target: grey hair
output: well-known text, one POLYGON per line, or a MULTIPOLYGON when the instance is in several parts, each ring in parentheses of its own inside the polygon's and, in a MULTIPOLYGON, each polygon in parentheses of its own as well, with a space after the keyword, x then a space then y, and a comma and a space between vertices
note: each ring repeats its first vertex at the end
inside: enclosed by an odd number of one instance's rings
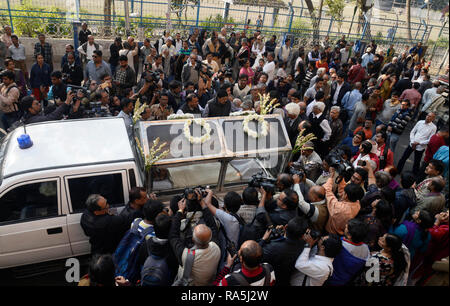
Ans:
POLYGON ((326 69, 322 67, 318 69, 317 72, 317 76, 321 76, 320 75, 325 73, 326 71, 326 69))
POLYGON ((253 107, 253 103, 252 101, 247 99, 248 100, 244 100, 241 105, 241 108, 244 109, 251 109, 253 107))
POLYGON ((331 111, 335 110, 339 112, 340 112, 340 107, 338 106, 332 106, 330 110, 331 111))
POLYGON ((384 171, 379 171, 375 173, 375 178, 379 180, 376 181, 379 181, 381 185, 382 186, 378 186, 381 188, 386 186, 391 182, 392 178, 390 174, 388 172, 384 171))
POLYGON ((313 107, 313 108, 317 108, 322 112, 324 111, 325 107, 325 103, 321 102, 316 102, 316 103, 313 107))
POLYGON ((88 210, 92 212, 100 210, 100 206, 97 205, 98 201, 103 197, 99 194, 92 194, 88 196, 85 203, 88 210))

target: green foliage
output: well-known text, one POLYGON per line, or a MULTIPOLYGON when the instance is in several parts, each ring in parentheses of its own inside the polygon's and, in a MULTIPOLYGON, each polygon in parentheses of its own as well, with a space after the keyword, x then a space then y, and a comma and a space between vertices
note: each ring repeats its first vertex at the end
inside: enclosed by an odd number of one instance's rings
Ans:
POLYGON ((15 12, 22 17, 13 17, 13 22, 15 33, 17 33, 21 36, 26 36, 33 37, 40 33, 47 33, 54 36, 71 36, 71 25, 66 23, 66 11, 56 7, 40 7, 32 4, 32 0, 24 0, 21 5, 16 5, 13 9, 22 11, 24 12, 15 12))
POLYGON ((207 29, 209 31, 219 30, 226 24, 234 24, 235 22, 233 18, 229 16, 227 22, 224 21, 223 17, 219 14, 218 13, 215 17, 211 16, 206 19, 207 20, 200 23, 200 27, 203 28, 207 29))
POLYGON ((341 23, 344 17, 344 9, 346 5, 345 0, 325 0, 324 2, 327 7, 328 7, 329 11, 329 15, 330 15, 337 21, 341 23))
POLYGON ((295 18, 292 24, 291 33, 297 36, 307 36, 311 35, 312 25, 307 22, 304 21, 300 18, 295 18))

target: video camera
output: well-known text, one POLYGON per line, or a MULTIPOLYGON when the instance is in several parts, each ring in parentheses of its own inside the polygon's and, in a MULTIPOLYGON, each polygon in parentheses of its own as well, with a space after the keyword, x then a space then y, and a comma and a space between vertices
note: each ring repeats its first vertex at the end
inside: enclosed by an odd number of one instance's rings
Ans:
POLYGON ((213 78, 211 77, 215 74, 214 73, 211 67, 205 63, 202 62, 198 60, 194 68, 196 70, 208 76, 208 78, 213 78), (206 70, 202 69, 205 68, 206 68, 206 70))
POLYGON ((345 154, 341 149, 337 149, 330 152, 329 156, 331 161, 330 166, 334 168, 339 176, 344 177, 345 181, 349 181, 354 172, 354 169, 350 162, 341 157, 345 154))
POLYGON ((260 188, 262 187, 265 191, 274 194, 276 190, 276 179, 266 177, 263 172, 259 172, 259 173, 252 175, 252 178, 248 184, 249 187, 260 188))
POLYGON ((145 75, 144 78, 145 82, 149 82, 147 83, 153 82, 157 83, 160 79, 160 73, 152 71, 145 71, 145 75), (147 78, 150 77, 150 80, 147 78))
POLYGON ((202 186, 196 186, 198 187, 190 188, 185 188, 183 195, 183 197, 187 200, 191 200, 196 199, 196 197, 195 190, 197 189, 200 193, 202 198, 206 197, 208 193, 206 190, 209 186, 204 187, 202 186))
POLYGON ((291 167, 288 168, 288 173, 291 175, 298 175, 300 178, 301 181, 304 178, 305 174, 305 172, 301 164, 297 162, 293 162, 291 167))

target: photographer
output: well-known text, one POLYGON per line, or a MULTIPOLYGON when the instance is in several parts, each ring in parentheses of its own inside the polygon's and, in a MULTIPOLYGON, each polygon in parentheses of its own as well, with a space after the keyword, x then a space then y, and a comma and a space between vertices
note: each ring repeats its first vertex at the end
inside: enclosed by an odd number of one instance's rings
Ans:
POLYGON ((275 229, 268 229, 260 242, 260 244, 263 249, 263 261, 269 263, 274 269, 277 281, 276 285, 284 286, 288 286, 292 275, 295 270, 294 265, 297 259, 302 252, 305 244, 305 242, 302 238, 308 227, 308 222, 306 218, 300 217, 294 217, 284 226, 279 226, 275 229), (277 239, 278 232, 282 232, 282 236, 277 239))
POLYGON ((73 85, 80 86, 83 79, 83 70, 81 64, 77 63, 73 52, 69 52, 68 54, 67 52, 67 61, 62 67, 63 79, 64 83, 73 85))
POLYGON ((293 175, 294 183, 294 191, 296 191, 299 197, 299 215, 305 215, 310 222, 312 229, 325 233, 325 226, 329 215, 327 207, 327 203, 325 195, 326 191, 324 187, 320 186, 314 186, 309 189, 307 196, 310 202, 305 201, 304 197, 301 191, 299 186, 301 179, 299 175, 293 175))
POLYGON ((238 252, 239 253, 232 256, 228 254, 227 263, 223 269, 218 275, 215 282, 213 284, 220 286, 274 286, 276 277, 273 269, 269 263, 263 263, 263 253, 260 245, 256 242, 252 240, 245 241, 238 252), (230 272, 237 256, 239 256, 240 265, 232 270, 235 272, 230 272))
POLYGON ((234 246, 238 246, 238 240, 239 236, 240 224, 246 223, 237 214, 238 211, 242 204, 242 199, 239 194, 233 191, 226 193, 224 200, 224 205, 223 210, 217 208, 210 203, 206 202, 208 208, 211 212, 220 222, 223 226, 225 231, 224 234, 228 242, 234 243, 234 246))
POLYGON ((83 99, 86 103, 87 99, 85 96, 84 92, 82 89, 78 89, 80 90, 77 90, 76 94, 73 99, 73 103, 71 105, 69 112, 68 119, 80 119, 84 117, 85 108, 83 105, 83 99))
POLYGON ((159 74, 155 72, 150 71, 146 71, 142 73, 140 81, 137 87, 138 93, 134 94, 133 98, 144 97, 149 101, 154 97, 154 93, 158 90, 159 90, 160 86, 158 85, 159 81, 159 74))
POLYGON ((295 268, 299 271, 291 281, 291 286, 322 286, 327 279, 333 274, 333 260, 342 251, 342 243, 339 237, 333 234, 317 239, 312 239, 310 232, 309 232, 303 236, 306 243, 305 247, 295 263, 295 268), (317 249, 314 255, 311 256, 311 252, 315 246, 317 242, 317 249))
POLYGON ((289 189, 285 189, 280 195, 276 201, 277 207, 273 211, 267 212, 265 206, 267 194, 266 190, 264 188, 260 188, 261 197, 259 205, 257 209, 256 218, 258 222, 266 228, 270 225, 285 225, 293 218, 297 215, 297 211, 298 201, 299 197, 295 191, 289 189))
POLYGON ((360 200, 364 197, 364 192, 361 187, 352 183, 345 186, 343 196, 339 201, 332 191, 335 180, 335 176, 336 170, 332 167, 330 167, 330 177, 323 187, 326 189, 326 197, 329 214, 329 218, 325 228, 328 233, 343 235, 347 221, 355 217, 358 213, 360 209, 360 200))
POLYGON ((18 103, 20 95, 19 89, 14 81, 15 79, 15 75, 13 71, 6 70, 1 73, 2 84, 1 82, 0 87, 0 109, 3 114, 2 119, 3 127, 7 130, 12 124, 18 120, 20 116, 20 112, 18 107, 18 103))
POLYGON ((27 96, 22 99, 20 103, 20 107, 25 113, 22 118, 21 121, 26 124, 56 120, 62 119, 64 113, 66 113, 69 111, 70 105, 73 99, 74 95, 70 90, 64 103, 63 103, 51 113, 46 115, 40 115, 41 111, 41 105, 38 100, 31 96, 27 96))
POLYGON ((56 102, 59 100, 62 101, 66 100, 67 96, 67 85, 62 82, 62 78, 63 76, 61 72, 59 71, 53 71, 51 74, 51 78, 52 86, 51 86, 47 96, 48 101, 49 100, 54 100, 56 104, 60 104, 56 102))
POLYGON ((190 246, 192 246, 192 241, 195 249, 195 255, 190 276, 190 280, 189 285, 198 286, 203 286, 210 285, 213 281, 216 274, 221 255, 221 251, 218 245, 218 230, 213 217, 208 207, 212 202, 213 191, 207 189, 208 195, 203 199, 198 191, 195 192, 196 196, 194 200, 199 201, 203 214, 204 224, 199 224, 192 228, 192 240, 188 245, 186 240, 182 236, 180 232, 181 222, 185 217, 184 212, 187 207, 187 199, 183 199, 178 202, 178 210, 173 217, 169 237, 169 241, 177 259, 179 264, 178 274, 176 279, 180 279, 183 274, 187 256, 190 246))

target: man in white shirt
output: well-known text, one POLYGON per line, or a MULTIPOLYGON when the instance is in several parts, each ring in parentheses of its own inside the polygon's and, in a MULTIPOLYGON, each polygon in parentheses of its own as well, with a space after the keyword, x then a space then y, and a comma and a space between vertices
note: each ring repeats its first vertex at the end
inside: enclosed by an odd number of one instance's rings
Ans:
MULTIPOLYGON (((321 119, 326 116, 324 116, 323 112, 325 108, 325 103, 321 102, 316 102, 316 103, 313 108, 313 110, 309 117, 309 120, 314 128, 315 121, 319 121, 318 126, 322 129, 323 133, 322 137, 317 137, 323 142, 324 142, 328 141, 331 135, 331 129, 327 120, 326 119, 322 120, 321 119)), ((322 134, 322 133, 319 133, 319 135, 322 134)))
POLYGON ((410 133, 410 145, 406 149, 404 153, 397 166, 398 171, 400 174, 404 166, 411 153, 414 152, 414 156, 413 173, 419 173, 419 168, 421 159, 426 147, 432 136, 436 133, 437 127, 433 122, 435 119, 435 114, 431 112, 426 115, 425 120, 421 120, 417 122, 413 129, 410 133))
POLYGON ((304 235, 303 239, 306 243, 303 251, 296 261, 295 268, 300 272, 295 274, 294 274, 291 280, 291 285, 296 286, 322 286, 327 279, 333 274, 333 260, 340 252, 342 248, 342 243, 338 236, 333 234, 317 239, 313 239, 310 234, 310 230, 304 235))
POLYGON ((215 74, 216 73, 219 71, 219 67, 216 61, 214 60, 213 59, 213 55, 212 53, 208 53, 206 56, 206 58, 203 62, 203 63, 208 65, 212 70, 215 74))
POLYGON ((171 37, 166 40, 166 42, 161 48, 161 53, 159 54, 163 54, 165 49, 168 49, 171 57, 175 56, 177 53, 175 46, 173 46, 171 37))
POLYGON ((250 91, 250 86, 247 85, 248 80, 248 76, 245 74, 241 74, 237 83, 234 85, 233 90, 233 96, 242 100, 250 91))
POLYGON ((286 63, 289 59, 291 55, 292 51, 290 38, 286 38, 285 43, 285 45, 281 47, 279 52, 278 59, 282 62, 286 63))
POLYGON ((85 56, 86 62, 88 62, 93 59, 92 58, 93 53, 95 50, 99 50, 102 51, 103 49, 103 47, 95 42, 94 40, 94 36, 90 35, 88 37, 88 42, 82 45, 77 49, 80 54, 84 56, 85 56))
POLYGON ((175 44, 175 48, 177 55, 182 48, 183 41, 182 41, 180 33, 176 33, 175 44))
POLYGON ((274 53, 270 52, 267 56, 267 62, 264 66, 263 68, 263 72, 267 73, 268 77, 267 83, 265 84, 269 84, 274 78, 275 72, 274 53))

